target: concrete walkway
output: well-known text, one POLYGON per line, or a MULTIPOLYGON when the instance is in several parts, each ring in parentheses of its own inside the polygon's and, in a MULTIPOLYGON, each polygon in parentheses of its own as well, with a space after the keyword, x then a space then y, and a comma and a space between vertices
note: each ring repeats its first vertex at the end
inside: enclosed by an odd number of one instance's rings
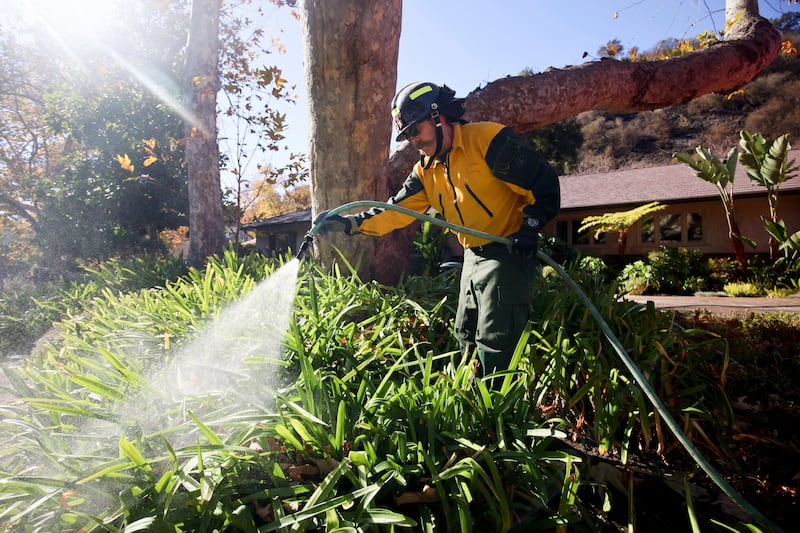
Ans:
POLYGON ((627 295, 623 298, 640 304, 651 300, 658 309, 672 309, 680 311, 706 310, 715 314, 726 315, 736 314, 743 316, 749 313, 768 313, 773 312, 800 313, 800 296, 784 298, 750 297, 734 297, 709 295, 695 296, 663 296, 659 295, 653 296, 641 296, 627 295))

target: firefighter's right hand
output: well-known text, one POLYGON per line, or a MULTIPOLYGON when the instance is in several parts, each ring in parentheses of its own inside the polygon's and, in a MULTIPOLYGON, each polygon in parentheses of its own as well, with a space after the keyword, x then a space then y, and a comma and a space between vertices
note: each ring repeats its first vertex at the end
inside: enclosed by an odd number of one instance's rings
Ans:
POLYGON ((341 232, 350 235, 354 235, 358 233, 358 229, 359 223, 357 217, 349 215, 342 216, 336 215, 329 215, 329 211, 324 211, 318 215, 314 222, 315 227, 319 224, 316 233, 321 236, 328 233, 341 232))

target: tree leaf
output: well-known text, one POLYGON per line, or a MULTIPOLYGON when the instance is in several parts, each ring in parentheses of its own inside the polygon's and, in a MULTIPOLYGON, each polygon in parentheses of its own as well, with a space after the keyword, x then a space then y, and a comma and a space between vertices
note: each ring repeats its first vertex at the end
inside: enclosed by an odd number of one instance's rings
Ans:
POLYGON ((125 155, 117 155, 116 158, 117 162, 120 164, 121 168, 130 172, 134 172, 134 167, 128 155, 124 154, 125 155))

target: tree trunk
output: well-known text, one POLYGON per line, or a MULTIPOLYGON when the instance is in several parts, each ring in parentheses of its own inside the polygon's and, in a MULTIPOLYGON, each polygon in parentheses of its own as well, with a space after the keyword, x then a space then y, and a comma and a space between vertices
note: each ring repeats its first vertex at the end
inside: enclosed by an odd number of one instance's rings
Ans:
POLYGON ((628 236, 628 230, 620 230, 618 237, 618 253, 620 258, 625 257, 626 253, 627 244, 628 236))
MULTIPOLYGON (((309 97, 310 122, 309 159, 313 215, 356 200, 385 200, 396 191, 387 183, 388 166, 387 158, 391 136, 390 104, 395 90, 401 16, 401 0, 306 0, 301 4, 304 27, 306 81, 309 97)), ((324 264, 331 264, 337 257, 334 245, 352 265, 362 258, 361 278, 389 282, 395 281, 403 269, 409 243, 401 231, 379 238, 330 235, 315 239, 315 248, 324 264)))
POLYGON ((748 269, 746 254, 743 242, 741 238, 741 232, 737 223, 732 203, 731 202, 730 210, 725 214, 728 216, 729 234, 729 238, 733 247, 736 260, 743 274, 747 275, 748 269))
POLYGON ((553 122, 591 110, 601 110, 624 113, 657 109, 682 104, 706 94, 731 92, 745 85, 768 66, 780 52, 781 36, 768 21, 758 16, 758 9, 756 0, 728 0, 726 12, 743 14, 734 25, 726 30, 726 40, 708 48, 682 56, 659 61, 644 61, 636 62, 605 59, 562 69, 551 69, 541 74, 503 78, 474 91, 467 96, 465 117, 469 120, 490 120, 504 123, 520 133, 528 133, 553 122))
POLYGON ((201 266, 206 258, 221 253, 225 242, 216 123, 216 100, 220 85, 218 60, 219 46, 219 22, 222 0, 193 0, 191 23, 182 83, 185 107, 190 115, 185 124, 186 142, 185 153, 188 175, 189 213, 189 263, 195 266, 201 266))

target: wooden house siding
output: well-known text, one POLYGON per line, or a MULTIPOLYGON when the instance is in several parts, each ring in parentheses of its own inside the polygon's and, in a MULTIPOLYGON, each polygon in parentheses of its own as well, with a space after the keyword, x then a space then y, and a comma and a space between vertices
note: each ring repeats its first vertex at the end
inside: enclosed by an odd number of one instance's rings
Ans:
POLYGON ((311 227, 311 208, 291 213, 283 214, 267 219, 246 224, 241 227, 244 231, 255 234, 256 244, 256 249, 262 253, 271 257, 290 252, 296 252, 302 243, 305 235, 311 227))
MULTIPOLYGON (((664 241, 657 225, 650 240, 643 238, 643 223, 638 223, 629 230, 625 255, 641 255, 658 248, 660 244, 698 249, 709 255, 731 255, 732 251, 725 211, 716 186, 697 177, 687 165, 678 163, 665 166, 624 170, 605 173, 561 176, 562 198, 562 211, 545 229, 545 233, 559 236, 567 242, 593 255, 610 256, 618 254, 617 234, 610 234, 597 241, 590 235, 576 233, 585 217, 628 210, 657 200, 667 207, 654 215, 655 221, 660 222, 662 217, 673 225, 666 224, 664 241)), ((740 166, 734 178, 734 211, 741 233, 758 243, 756 250, 746 246, 747 253, 768 253, 768 236, 761 218, 769 213, 766 188, 753 183, 740 166)), ((785 223, 790 233, 800 230, 800 176, 786 182, 779 187, 778 215, 785 223)), ((788 159, 800 161, 800 151, 792 151, 788 159)))

